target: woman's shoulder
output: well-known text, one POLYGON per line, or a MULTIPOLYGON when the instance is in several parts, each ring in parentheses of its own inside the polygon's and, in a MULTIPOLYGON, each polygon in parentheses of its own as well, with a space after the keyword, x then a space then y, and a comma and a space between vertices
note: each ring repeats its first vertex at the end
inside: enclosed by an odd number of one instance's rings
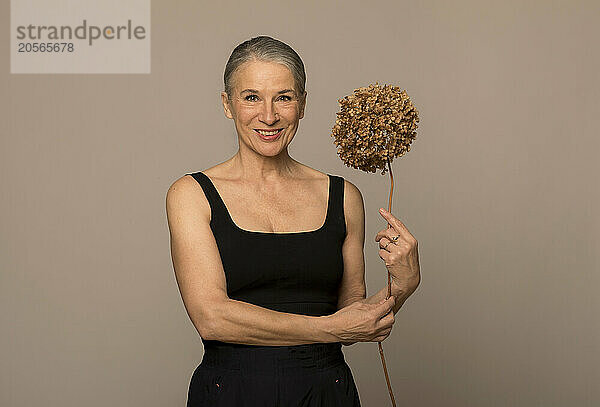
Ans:
POLYGON ((202 169, 198 169, 192 172, 192 173, 196 173, 201 172, 206 175, 212 178, 212 177, 219 178, 225 178, 227 177, 227 173, 225 169, 223 168, 225 163, 220 163, 210 167, 202 169))
POLYGON ((169 187, 166 194, 166 206, 167 216, 174 219, 186 217, 193 218, 202 218, 210 222, 210 208, 208 199, 202 187, 196 179, 186 173, 173 182, 169 187))
POLYGON ((307 177, 310 177, 318 179, 327 179, 328 177, 328 173, 313 168, 305 165, 303 169, 307 177))
POLYGON ((201 169, 191 170, 183 174, 171 184, 167 192, 167 201, 176 202, 181 204, 199 206, 205 213, 210 214, 209 198, 207 195, 206 184, 197 174, 201 172, 212 179, 215 175, 208 169, 201 169))
POLYGON ((320 179, 326 180, 327 179, 329 175, 343 179, 344 179, 342 176, 335 174, 323 171, 316 169, 304 164, 300 164, 302 169, 306 175, 307 178, 311 178, 320 179))

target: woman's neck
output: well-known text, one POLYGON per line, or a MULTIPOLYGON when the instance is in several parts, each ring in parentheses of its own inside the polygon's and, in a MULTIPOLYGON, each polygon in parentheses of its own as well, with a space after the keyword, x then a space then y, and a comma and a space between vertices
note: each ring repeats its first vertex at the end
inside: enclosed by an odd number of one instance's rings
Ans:
POLYGON ((234 177, 243 180, 262 180, 266 182, 273 181, 284 178, 296 177, 302 170, 302 165, 291 157, 289 155, 285 149, 279 155, 271 157, 266 157, 255 153, 245 154, 240 151, 226 162, 229 174, 234 177))

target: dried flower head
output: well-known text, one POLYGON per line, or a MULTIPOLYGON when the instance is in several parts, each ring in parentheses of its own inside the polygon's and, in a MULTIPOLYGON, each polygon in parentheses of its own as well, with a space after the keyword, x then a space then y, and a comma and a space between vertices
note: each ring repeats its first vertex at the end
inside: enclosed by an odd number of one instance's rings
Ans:
POLYGON ((380 86, 377 82, 368 86, 355 89, 354 93, 338 100, 342 109, 337 114, 337 119, 331 133, 339 156, 347 166, 374 173, 381 168, 383 176, 386 172, 386 165, 396 157, 402 156, 410 150, 410 145, 415 138, 419 120, 418 112, 405 91, 400 91, 399 87, 388 85, 380 86))

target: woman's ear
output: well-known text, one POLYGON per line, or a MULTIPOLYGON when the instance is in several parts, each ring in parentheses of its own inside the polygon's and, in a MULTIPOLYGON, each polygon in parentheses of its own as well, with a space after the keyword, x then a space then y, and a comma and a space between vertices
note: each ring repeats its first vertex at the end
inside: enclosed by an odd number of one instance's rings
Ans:
POLYGON ((226 92, 222 91, 221 94, 222 102, 224 110, 225 115, 230 119, 233 119, 233 115, 232 115, 230 102, 226 92))
POLYGON ((303 95, 300 103, 299 114, 299 119, 302 119, 304 115, 304 112, 306 101, 307 92, 305 91, 303 95))

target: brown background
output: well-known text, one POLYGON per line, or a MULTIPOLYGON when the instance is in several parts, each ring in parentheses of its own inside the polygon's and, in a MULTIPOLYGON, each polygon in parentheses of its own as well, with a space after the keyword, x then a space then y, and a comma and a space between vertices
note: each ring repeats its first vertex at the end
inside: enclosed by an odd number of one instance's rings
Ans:
MULTIPOLYGON (((422 284, 397 315, 393 332, 383 345, 398 406, 591 406, 600 404, 599 241, 598 141, 600 56, 598 50, 600 3, 595 1, 421 2, 204 2, 152 2, 152 74, 146 75, 9 75, 9 2, 0 5, 3 32, 0 118, 2 203, 0 316, 2 324, 0 405, 5 406, 184 406, 190 375, 203 356, 201 341, 186 314, 178 292, 171 263, 164 200, 168 186, 183 173, 205 169, 232 156, 238 147, 233 122, 224 117, 220 101, 224 65, 235 45, 255 35, 268 34, 289 43, 305 61, 308 93, 306 114, 290 148, 291 156, 321 171, 340 175, 355 183, 363 193, 367 213, 366 252, 368 295, 386 285, 386 272, 373 238, 385 225, 376 208, 388 205, 389 177, 344 167, 329 136, 338 107, 337 99, 376 80, 405 88, 420 112, 421 123, 410 153, 393 163, 396 184, 392 209, 420 242, 422 284)), ((365 406, 391 405, 376 343, 362 343, 343 348, 365 406)))

